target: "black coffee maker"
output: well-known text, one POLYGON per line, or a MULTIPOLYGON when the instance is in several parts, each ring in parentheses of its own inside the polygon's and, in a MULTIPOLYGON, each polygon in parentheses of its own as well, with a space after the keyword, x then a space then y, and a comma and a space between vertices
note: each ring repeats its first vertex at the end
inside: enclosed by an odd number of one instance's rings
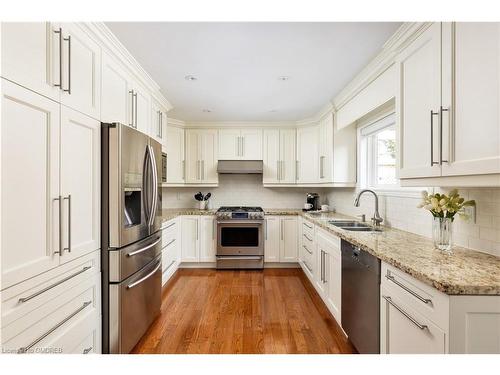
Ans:
POLYGON ((309 206, 304 208, 304 211, 318 211, 321 209, 320 202, 320 198, 318 194, 316 193, 307 193, 306 198, 306 206, 309 206))

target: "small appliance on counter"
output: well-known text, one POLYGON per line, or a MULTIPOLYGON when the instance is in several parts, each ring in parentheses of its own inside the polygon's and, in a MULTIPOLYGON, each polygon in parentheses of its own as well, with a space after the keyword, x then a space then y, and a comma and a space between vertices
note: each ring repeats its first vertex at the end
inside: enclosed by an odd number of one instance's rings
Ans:
POLYGON ((306 202, 304 205, 303 211, 317 211, 321 210, 320 199, 319 194, 315 193, 307 193, 306 196, 306 202))

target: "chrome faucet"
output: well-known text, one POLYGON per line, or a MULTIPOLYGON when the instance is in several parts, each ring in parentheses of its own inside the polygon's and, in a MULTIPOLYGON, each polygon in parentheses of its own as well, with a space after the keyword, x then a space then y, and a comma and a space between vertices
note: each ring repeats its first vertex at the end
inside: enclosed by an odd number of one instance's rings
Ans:
POLYGON ((355 199, 354 203, 355 207, 359 207, 360 205, 359 203, 361 195, 366 192, 369 192, 373 194, 375 198, 375 210, 374 215, 371 219, 373 225, 377 227, 381 225, 380 224, 383 220, 380 215, 378 211, 378 197, 376 193, 372 190, 368 189, 365 189, 360 191, 355 199))

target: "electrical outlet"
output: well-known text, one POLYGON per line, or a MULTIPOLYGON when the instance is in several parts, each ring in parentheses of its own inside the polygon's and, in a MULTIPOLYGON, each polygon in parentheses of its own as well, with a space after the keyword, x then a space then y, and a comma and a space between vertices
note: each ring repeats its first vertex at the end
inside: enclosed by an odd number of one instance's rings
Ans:
POLYGON ((464 208, 464 212, 466 216, 466 221, 470 223, 476 224, 476 207, 474 206, 467 206, 465 207, 464 208))

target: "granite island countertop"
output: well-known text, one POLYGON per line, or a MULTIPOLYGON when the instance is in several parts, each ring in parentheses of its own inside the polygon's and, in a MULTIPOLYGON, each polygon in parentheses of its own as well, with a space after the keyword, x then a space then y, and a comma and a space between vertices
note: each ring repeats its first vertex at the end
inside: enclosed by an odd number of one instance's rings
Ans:
MULTIPOLYGON (((383 232, 356 232, 344 230, 327 222, 337 219, 353 219, 352 217, 335 213, 308 213, 298 209, 264 209, 265 215, 298 215, 315 224, 321 228, 361 248, 385 262, 448 295, 500 295, 500 257, 461 247, 455 245, 451 254, 445 253, 434 248, 431 238, 383 226, 383 232)), ((180 209, 162 210, 164 222, 180 215, 213 215, 216 210, 180 209)))

